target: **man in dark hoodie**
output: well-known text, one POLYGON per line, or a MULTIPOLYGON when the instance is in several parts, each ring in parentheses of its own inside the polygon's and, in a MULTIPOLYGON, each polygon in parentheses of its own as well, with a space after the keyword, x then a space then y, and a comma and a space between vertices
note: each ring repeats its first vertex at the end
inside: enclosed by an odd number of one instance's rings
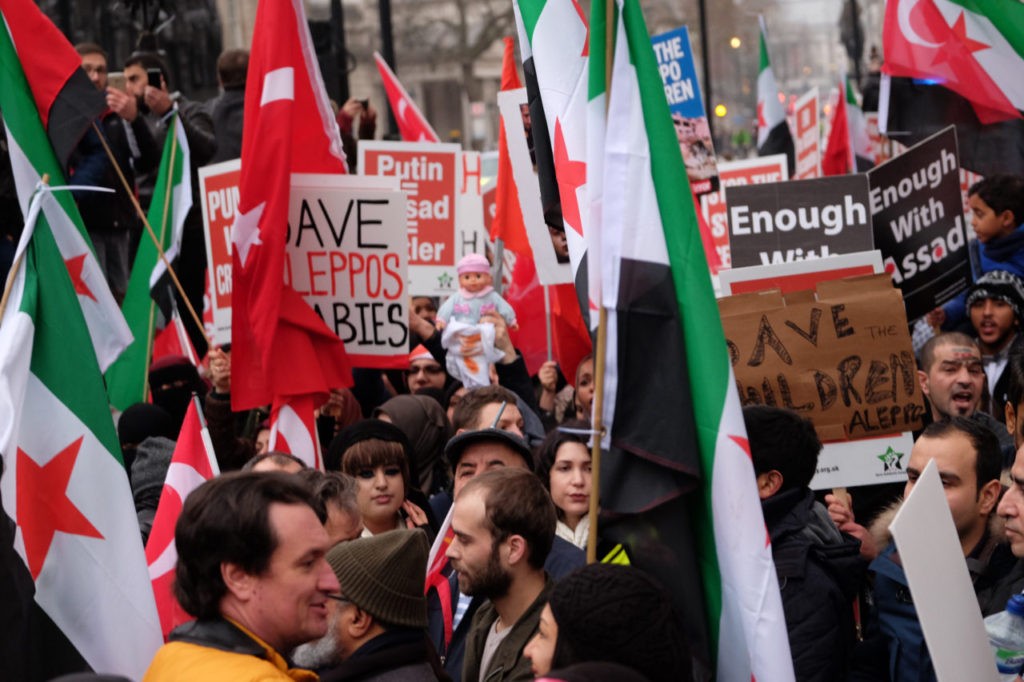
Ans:
POLYGON ((855 627, 852 605, 865 574, 866 563, 859 555, 859 541, 840 532, 808 486, 814 475, 822 446, 810 421, 789 410, 765 406, 750 406, 743 409, 758 490, 769 535, 781 593, 796 677, 802 681, 844 679, 855 639, 855 627))

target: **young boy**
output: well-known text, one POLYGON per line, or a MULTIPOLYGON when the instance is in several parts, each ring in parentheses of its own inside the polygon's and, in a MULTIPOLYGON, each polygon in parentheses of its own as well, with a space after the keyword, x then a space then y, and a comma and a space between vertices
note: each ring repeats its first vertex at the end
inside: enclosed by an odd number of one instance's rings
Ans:
MULTIPOLYGON (((990 176, 970 187, 968 191, 968 203, 972 212, 971 224, 979 241, 980 271, 977 276, 996 270, 1003 270, 1024 278, 1024 176, 999 174, 990 176)), ((955 329, 967 319, 966 295, 963 294, 928 314, 928 322, 932 325, 940 325, 945 330, 955 329)))

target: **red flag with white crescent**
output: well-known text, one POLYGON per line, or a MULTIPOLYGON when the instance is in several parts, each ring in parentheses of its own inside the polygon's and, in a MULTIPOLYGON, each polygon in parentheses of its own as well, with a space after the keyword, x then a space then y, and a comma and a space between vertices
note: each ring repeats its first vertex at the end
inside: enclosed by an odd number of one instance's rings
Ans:
POLYGON ((400 133, 403 140, 411 142, 440 142, 438 136, 399 81, 396 76, 382 56, 374 51, 374 57, 400 133))

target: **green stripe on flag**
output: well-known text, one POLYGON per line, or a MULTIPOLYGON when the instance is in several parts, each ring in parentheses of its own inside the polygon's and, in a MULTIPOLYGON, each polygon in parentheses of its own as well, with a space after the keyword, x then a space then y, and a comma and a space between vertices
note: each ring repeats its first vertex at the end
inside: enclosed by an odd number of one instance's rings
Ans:
MULTIPOLYGON (((650 152, 651 167, 685 339, 693 407, 701 460, 705 476, 711 478, 721 415, 725 400, 729 371, 724 334, 721 325, 688 181, 654 54, 639 4, 634 0, 626 0, 622 11, 630 49, 630 58, 636 70, 650 152)), ((712 525, 710 488, 707 484, 696 496, 699 502, 697 530, 712 646, 717 646, 722 592, 712 525)))
MULTIPOLYGON (((94 434, 114 457, 120 460, 120 448, 107 402, 102 396, 92 395, 81 380, 82 372, 100 372, 81 308, 65 265, 45 217, 40 213, 34 240, 39 240, 26 257, 35 258, 35 268, 25 273, 46 282, 46 287, 36 286, 36 293, 23 300, 22 310, 35 319, 36 334, 30 368, 68 408, 81 416, 82 421, 93 426, 94 434), (89 349, 89 353, 69 353, 68 348, 89 349)), ((48 173, 50 185, 63 184, 64 180, 40 119, 6 25, 0 32, 0 103, 8 132, 40 174, 48 173)), ((53 195, 81 230, 81 222, 69 192, 60 191, 53 195)))
POLYGON ((534 31, 544 10, 546 4, 546 0, 519 0, 518 5, 528 39, 532 45, 534 38, 534 31))
POLYGON ((608 45, 609 40, 608 35, 609 27, 615 27, 617 20, 617 4, 612 7, 614 13, 612 17, 606 17, 607 5, 607 0, 593 0, 591 9, 589 29, 590 33, 588 71, 588 100, 592 100, 606 92, 607 80, 607 62, 610 55, 614 53, 614 30, 611 35, 612 47, 608 45))
MULTIPOLYGON (((156 306, 150 289, 151 276, 160 259, 152 237, 143 233, 131 272, 122 310, 134 338, 133 342, 107 371, 106 376, 109 398, 112 405, 122 411, 132 405, 146 400, 148 369, 151 357, 155 326, 156 306)), ((161 248, 166 252, 171 246, 175 224, 173 187, 181 184, 184 171, 184 153, 176 143, 179 123, 177 116, 172 116, 168 123, 163 153, 147 218, 154 231, 161 239, 161 248), (172 186, 169 202, 165 202, 169 178, 172 186), (171 169, 171 156, 175 167, 171 169)))
MULTIPOLYGON (((1012 47, 1018 55, 1024 58, 1024 4, 1018 0, 1003 0, 999 2, 980 2, 976 0, 948 0, 949 3, 955 4, 974 14, 988 17, 992 24, 1012 47)), ((1022 74, 1015 74, 1017 78, 1024 77, 1022 74)))
POLYGON ((759 33, 759 72, 762 72, 770 67, 770 61, 766 45, 766 36, 763 27, 759 33))

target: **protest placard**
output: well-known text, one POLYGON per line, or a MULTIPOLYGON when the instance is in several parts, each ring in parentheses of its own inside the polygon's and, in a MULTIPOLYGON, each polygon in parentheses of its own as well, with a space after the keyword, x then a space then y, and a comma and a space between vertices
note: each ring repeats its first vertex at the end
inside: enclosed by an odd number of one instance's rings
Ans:
POLYGON ((729 240, 728 223, 725 195, 725 187, 788 181, 787 157, 784 153, 750 159, 719 163, 717 167, 719 175, 720 185, 718 190, 701 195, 700 206, 706 223, 710 229, 714 245, 724 270, 732 266, 729 240))
MULTIPOLYGON (((359 167, 363 174, 398 177, 407 196, 408 250, 410 293, 414 295, 451 295, 457 288, 457 275, 455 268, 464 238, 457 228, 460 223, 458 214, 460 206, 459 193, 463 187, 461 149, 455 144, 366 141, 359 144, 359 167)), ((479 222, 474 220, 474 231, 479 222)), ((479 163, 476 172, 479 179, 479 163)), ((472 234, 467 239, 473 241, 472 234)))
POLYGON ((797 100, 794 106, 794 122, 795 138, 794 142, 796 159, 795 164, 794 179, 800 180, 821 177, 821 154, 819 93, 816 86, 797 100))
POLYGON ((969 286, 971 277, 961 192, 955 127, 950 126, 869 172, 870 202, 876 247, 881 251, 886 270, 901 289, 906 303, 908 319, 914 320, 954 297, 969 286))
POLYGON ((342 340, 352 364, 361 367, 400 368, 408 365, 408 252, 406 221, 406 197, 393 178, 325 175, 293 175, 290 197, 284 283, 293 287, 342 340))
POLYGON ((520 89, 500 91, 498 95, 498 103, 520 206, 539 281, 544 285, 571 283, 573 278, 563 231, 557 245, 554 240, 558 235, 545 224, 538 176, 533 158, 533 140, 525 87, 520 89))
POLYGON ((831 255, 873 250, 867 179, 863 174, 758 185, 726 187, 730 234, 730 250, 733 267, 772 264, 825 257, 831 255))
POLYGON ((785 298, 778 290, 727 297, 718 301, 732 366, 743 404, 765 404, 794 409, 812 420, 822 440, 848 440, 913 430, 921 426, 924 408, 917 377, 917 370, 901 296, 886 274, 820 282, 814 292, 798 292, 785 298))
POLYGON ((996 682, 1007 678, 996 672, 995 653, 987 637, 981 611, 936 460, 931 458, 924 468, 913 489, 895 516, 890 527, 906 577, 937 680, 941 682, 960 682, 967 680, 982 682, 996 682))
POLYGON ((460 169, 457 198, 455 258, 456 262, 463 256, 470 253, 485 253, 489 236, 485 218, 484 191, 481 153, 476 151, 462 151, 459 156, 460 169))
POLYGON ((686 169, 692 192, 699 195, 718 189, 717 167, 713 143, 696 72, 696 67, 687 26, 651 37, 670 111, 686 169))
POLYGON ((232 281, 231 228, 235 219, 235 212, 239 196, 239 186, 241 162, 237 159, 199 168, 200 196, 205 235, 208 274, 211 285, 209 289, 209 300, 213 323, 210 337, 213 345, 223 345, 231 342, 231 301, 232 281))

